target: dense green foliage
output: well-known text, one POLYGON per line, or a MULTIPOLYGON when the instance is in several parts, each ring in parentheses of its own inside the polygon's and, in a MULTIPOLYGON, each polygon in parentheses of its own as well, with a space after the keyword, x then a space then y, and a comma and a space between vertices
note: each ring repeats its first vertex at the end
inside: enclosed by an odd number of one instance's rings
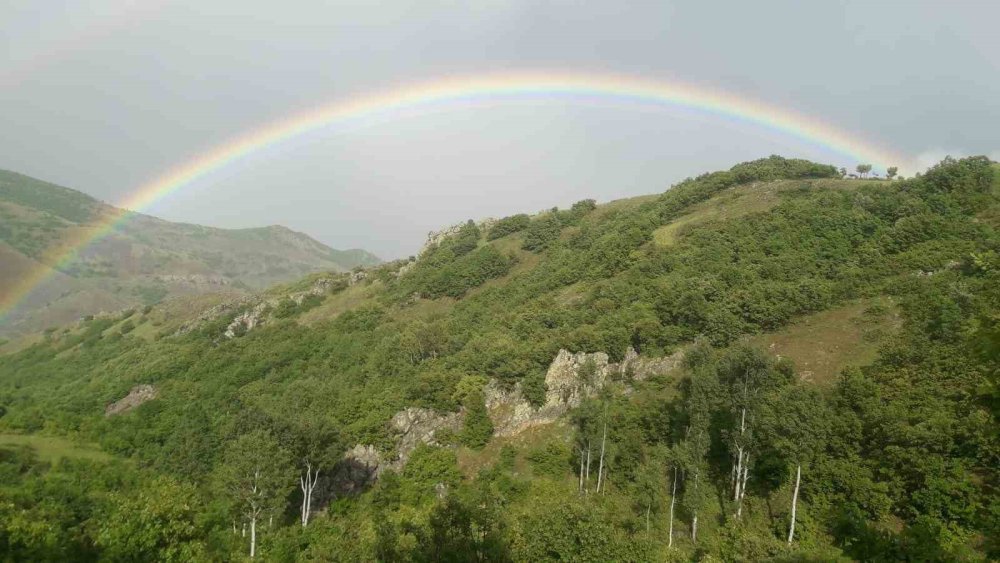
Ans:
POLYGON ((470 223, 428 251, 402 276, 390 264, 372 271, 367 283, 302 306, 284 306, 273 321, 230 340, 220 334, 239 310, 203 323, 190 332, 143 337, 146 316, 93 319, 0 361, 0 430, 60 434, 98 443, 110 454, 133 461, 45 467, 24 452, 1 448, 0 546, 11 559, 228 559, 247 550, 240 529, 248 500, 237 493, 245 467, 265 467, 272 481, 265 508, 274 524, 260 528, 260 552, 270 560, 695 560, 709 555, 724 560, 973 560, 1000 557, 1000 450, 997 442, 1000 213, 996 167, 984 158, 948 160, 919 177, 895 182, 841 182, 834 167, 772 157, 681 182, 655 199, 604 208, 587 201, 515 222, 495 237, 470 223), (605 353, 619 361, 629 346, 649 357, 687 349, 683 368, 640 382, 616 381, 573 413, 572 424, 498 444, 484 403, 483 384, 492 378, 504 389, 519 384, 536 405, 544 401, 544 371, 560 349, 605 353), (743 343, 743 336, 776 329, 804 316, 877 295, 892 300, 901 320, 870 365, 847 369, 828 387, 802 381, 793 365, 743 343), (343 448, 358 443, 393 450, 392 415, 410 405, 466 414, 457 443, 418 447, 400 472, 388 471, 363 495, 317 495, 326 511, 303 529, 293 517, 302 497, 295 480, 307 458, 328 478, 343 448), (715 197, 737 197, 748 183, 778 181, 783 186, 773 206, 740 218, 691 221, 669 245, 655 243, 653 232, 715 197), (104 407, 140 382, 157 385, 158 397, 123 415, 104 417, 104 407), (606 440, 604 488, 596 493, 597 456, 580 493, 579 473, 606 440), (748 455, 745 498, 733 499, 736 452, 748 455), (801 478, 794 542, 786 542, 796 472, 801 478), (359 301, 317 320, 317 315, 350 291, 359 301), (673 505, 673 546, 666 534, 673 505))
POLYGON ((524 230, 530 224, 530 217, 526 214, 519 214, 507 217, 499 220, 492 226, 487 235, 487 240, 494 240, 510 234, 524 230))

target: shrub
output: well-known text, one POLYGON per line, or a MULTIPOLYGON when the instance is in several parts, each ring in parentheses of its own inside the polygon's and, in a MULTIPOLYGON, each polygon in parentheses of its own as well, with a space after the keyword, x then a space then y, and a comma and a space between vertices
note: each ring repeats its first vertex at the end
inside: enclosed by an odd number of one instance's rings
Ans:
POLYGON ((491 241, 516 232, 524 230, 530 224, 530 217, 526 214, 518 214, 500 219, 490 230, 487 235, 487 240, 491 241))

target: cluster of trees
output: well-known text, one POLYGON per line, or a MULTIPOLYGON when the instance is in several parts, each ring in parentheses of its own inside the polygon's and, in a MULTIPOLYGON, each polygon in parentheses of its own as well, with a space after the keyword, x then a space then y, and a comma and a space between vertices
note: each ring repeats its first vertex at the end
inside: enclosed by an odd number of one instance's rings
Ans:
POLYGON ((58 332, 0 362, 0 432, 47 432, 92 441, 126 463, 50 466, 0 447, 0 550, 12 559, 224 559, 252 551, 271 560, 318 559, 506 560, 688 558, 708 554, 724 559, 761 559, 797 553, 823 559, 954 559, 998 556, 1000 531, 997 464, 998 255, 996 168, 987 158, 950 159, 915 179, 830 190, 818 189, 811 179, 838 177, 835 167, 773 156, 681 182, 654 200, 595 211, 593 201, 531 217, 502 219, 486 234, 471 222, 426 254, 402 277, 389 266, 371 271, 373 283, 350 309, 326 321, 297 322, 306 307, 287 307, 275 321, 229 340, 220 336, 231 318, 223 316, 187 333, 150 338, 148 314, 90 319, 69 333, 58 332), (573 436, 550 435, 543 443, 477 452, 493 434, 481 387, 489 379, 520 387, 537 404, 545 397, 543 373, 559 349, 609 353, 616 362, 629 346, 651 357, 694 343, 682 374, 635 384, 634 394, 609 393, 579 408, 573 436), (871 366, 846 371, 832 387, 817 389, 796 381, 792 367, 739 344, 744 335, 783 327, 797 317, 875 295, 892 297, 902 321, 871 366), (338 498, 333 479, 344 447, 363 442, 391 453, 395 440, 387 424, 395 412, 412 405, 466 413, 465 426, 441 447, 420 447, 400 474, 384 473, 371 492, 338 498), (654 230, 741 183, 796 179, 774 207, 745 219, 692 222, 667 247, 653 243, 654 230), (139 382, 158 386, 158 398, 122 415, 106 418, 103 409, 139 382))
MULTIPOLYGON (((872 164, 858 164, 855 168, 856 174, 849 174, 853 178, 860 178, 867 179, 870 174, 877 179, 879 174, 872 174, 872 164)), ((885 175, 887 180, 894 180, 898 174, 898 167, 894 166, 886 167, 886 171, 885 175)), ((847 177, 848 173, 847 169, 842 167, 839 171, 841 177, 847 177)))

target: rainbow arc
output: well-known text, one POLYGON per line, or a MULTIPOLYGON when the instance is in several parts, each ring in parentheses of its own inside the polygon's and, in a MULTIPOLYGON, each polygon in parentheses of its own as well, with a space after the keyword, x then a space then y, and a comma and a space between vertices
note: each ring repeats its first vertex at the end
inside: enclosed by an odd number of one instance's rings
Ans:
MULTIPOLYGON (((669 107, 685 107, 732 120, 744 121, 777 131, 840 154, 855 162, 868 162, 879 168, 895 165, 905 168, 908 162, 903 156, 817 119, 737 95, 674 81, 666 82, 618 75, 526 72, 447 78, 339 100, 250 131, 185 162, 136 190, 117 206, 127 210, 142 211, 160 199, 189 185, 212 172, 269 147, 316 130, 367 118, 388 117, 404 110, 482 102, 500 102, 524 99, 544 99, 626 102, 669 107)), ((27 275, 0 299, 0 321, 54 271, 70 263, 83 248, 114 230, 129 214, 124 213, 110 217, 75 240, 66 242, 46 253, 46 264, 27 275)))

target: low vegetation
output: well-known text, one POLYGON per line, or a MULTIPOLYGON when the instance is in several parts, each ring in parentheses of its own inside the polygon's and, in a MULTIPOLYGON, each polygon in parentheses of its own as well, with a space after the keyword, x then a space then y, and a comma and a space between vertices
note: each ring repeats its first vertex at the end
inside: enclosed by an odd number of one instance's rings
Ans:
MULTIPOLYGON (((58 331, 0 361, 0 432, 68 436, 97 443, 112 459, 45 461, 29 448, 0 445, 0 551, 12 560, 226 560, 250 555, 267 560, 505 561, 792 560, 988 560, 1000 557, 1000 468, 997 417, 1000 412, 1000 235, 997 231, 997 170, 987 158, 949 159, 918 177, 894 181, 843 181, 834 167, 773 156, 681 182, 657 197, 604 208, 586 200, 567 209, 499 220, 485 232, 471 221, 411 264, 388 263, 302 307, 285 307, 271 321, 231 339, 222 335, 239 310, 203 321, 192 331, 149 331, 161 307, 129 316, 92 319, 67 332, 58 331), (522 389, 537 405, 545 400, 544 374, 558 351, 603 352, 620 362, 630 348, 648 358, 684 350, 683 366, 636 382, 623 373, 557 423, 514 437, 496 437, 486 401, 487 388, 522 389), (336 487, 345 449, 366 443, 391 456, 398 444, 388 421, 408 406, 463 414, 462 426, 414 449, 403 467, 385 470, 371 486, 349 494, 336 487), (663 228, 769 183, 768 203, 740 216, 711 212, 656 241, 663 228), (104 408, 138 384, 156 384, 157 398, 119 416, 104 417, 104 408), (816 373, 811 351, 841 350, 816 373)), ((593 378, 595 367, 584 364, 580 377, 593 378)))

